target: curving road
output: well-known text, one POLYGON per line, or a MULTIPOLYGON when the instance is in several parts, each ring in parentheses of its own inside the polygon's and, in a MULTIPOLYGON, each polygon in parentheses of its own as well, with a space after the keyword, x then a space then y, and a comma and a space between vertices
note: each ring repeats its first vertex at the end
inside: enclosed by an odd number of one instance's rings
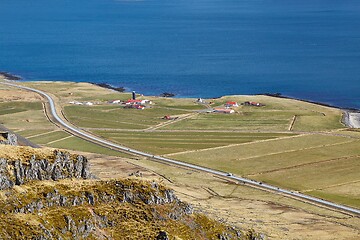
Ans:
POLYGON ((85 139, 108 147, 116 150, 126 151, 133 154, 144 156, 157 161, 170 164, 205 172, 222 177, 233 180, 240 183, 263 189, 268 190, 282 194, 308 202, 313 203, 311 204, 326 206, 326 207, 345 212, 355 215, 360 216, 360 210, 350 207, 343 205, 338 204, 314 197, 297 192, 295 192, 260 182, 241 177, 235 176, 230 173, 227 173, 216 170, 187 163, 159 156, 154 155, 125 147, 97 137, 91 135, 87 133, 82 131, 78 128, 72 126, 63 121, 58 115, 56 111, 55 105, 53 99, 46 93, 40 90, 35 89, 6 82, 0 82, 2 84, 19 88, 30 91, 35 92, 41 95, 47 99, 49 103, 52 116, 61 126, 65 128, 73 134, 85 139))

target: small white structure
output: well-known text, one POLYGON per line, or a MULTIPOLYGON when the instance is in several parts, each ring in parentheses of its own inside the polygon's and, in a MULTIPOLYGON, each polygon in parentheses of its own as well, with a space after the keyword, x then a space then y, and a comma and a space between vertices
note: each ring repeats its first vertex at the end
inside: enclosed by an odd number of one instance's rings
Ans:
POLYGON ((145 99, 146 100, 141 100, 141 104, 152 104, 152 101, 145 99))
POLYGON ((91 102, 86 102, 85 105, 90 106, 95 105, 91 102))
POLYGON ((83 103, 76 101, 70 101, 69 104, 79 105, 83 105, 83 103))
POLYGON ((110 101, 110 103, 114 104, 118 104, 121 103, 121 100, 112 100, 114 101, 110 101))

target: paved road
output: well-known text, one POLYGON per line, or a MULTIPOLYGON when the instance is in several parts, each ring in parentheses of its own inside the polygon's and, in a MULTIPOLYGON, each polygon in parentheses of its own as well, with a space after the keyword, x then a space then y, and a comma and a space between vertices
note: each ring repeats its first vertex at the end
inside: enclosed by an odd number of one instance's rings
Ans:
POLYGON ((240 183, 275 192, 297 198, 318 205, 322 205, 334 209, 349 213, 353 215, 360 216, 360 210, 331 202, 321 199, 310 196, 297 192, 295 192, 277 187, 271 185, 241 177, 235 176, 230 173, 227 173, 212 169, 191 164, 186 163, 172 159, 154 155, 125 147, 105 140, 91 135, 87 133, 82 131, 78 128, 72 126, 65 122, 58 116, 53 99, 46 93, 42 91, 35 89, 14 84, 5 82, 7 83, 0 83, 38 93, 46 98, 50 104, 51 114, 58 123, 68 130, 74 134, 83 138, 99 144, 104 145, 113 149, 117 149, 122 151, 126 151, 130 153, 139 155, 144 156, 157 161, 188 168, 205 172, 230 179, 240 183))

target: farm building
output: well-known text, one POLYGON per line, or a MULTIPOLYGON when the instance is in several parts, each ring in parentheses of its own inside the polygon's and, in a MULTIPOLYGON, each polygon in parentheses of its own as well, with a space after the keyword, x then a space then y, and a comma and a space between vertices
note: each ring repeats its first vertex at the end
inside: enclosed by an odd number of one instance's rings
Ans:
POLYGON ((148 104, 152 104, 152 101, 148 100, 131 99, 130 99, 126 101, 125 104, 129 105, 133 105, 148 104))
POLYGON ((256 102, 248 101, 247 101, 243 103, 243 105, 248 106, 255 106, 259 107, 262 106, 266 106, 264 104, 256 102))
POLYGON ((127 105, 136 105, 141 104, 141 100, 131 99, 128 100, 124 103, 127 105))
POLYGON ((225 107, 227 108, 234 107, 238 107, 239 106, 237 102, 232 101, 228 101, 227 103, 226 101, 225 107))
POLYGON ((152 104, 152 101, 145 99, 146 100, 141 100, 141 104, 152 104))
POLYGON ((108 103, 114 104, 118 104, 121 103, 121 100, 113 100, 108 103))

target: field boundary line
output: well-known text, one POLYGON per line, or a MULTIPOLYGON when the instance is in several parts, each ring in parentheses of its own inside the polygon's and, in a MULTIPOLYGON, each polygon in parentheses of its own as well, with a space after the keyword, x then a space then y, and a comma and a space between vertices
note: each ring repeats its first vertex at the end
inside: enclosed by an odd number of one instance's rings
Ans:
POLYGON ((55 130, 54 130, 47 132, 39 134, 32 135, 26 138, 32 138, 36 137, 41 136, 55 132, 64 132, 58 129, 57 129, 55 130))
MULTIPOLYGON (((125 122, 121 121, 106 120, 104 121, 109 122, 113 123, 113 122, 122 124, 126 124, 130 125, 139 126, 148 127, 149 125, 138 123, 125 122)), ((77 117, 77 119, 81 121, 84 120, 91 120, 91 117, 86 117, 80 116, 82 117, 77 117)), ((66 120, 71 123, 75 121, 74 120, 70 121, 67 119, 66 120)), ((67 118, 70 116, 68 114, 67 118)), ((140 130, 144 130, 146 129, 142 129, 140 130)), ((83 127, 82 129, 84 129, 83 127)))
MULTIPOLYGON (((337 161, 342 160, 347 160, 345 159, 360 157, 360 155, 354 155, 350 156, 346 156, 330 159, 322 160, 314 162, 305 163, 291 166, 277 169, 260 172, 252 174, 245 175, 248 176, 255 176, 270 173, 286 170, 293 169, 304 166, 313 165, 315 165, 321 163, 337 161)), ((360 181, 359 179, 358 181, 360 181)))
POLYGON ((355 181, 351 181, 337 184, 330 185, 325 187, 312 189, 302 190, 302 192, 309 192, 319 190, 324 190, 329 188, 343 186, 343 185, 347 185, 360 182, 360 180, 353 180, 355 181))
POLYGON ((308 147, 297 149, 288 150, 279 152, 273 152, 268 154, 258 155, 253 156, 244 158, 238 158, 234 160, 241 160, 239 161, 246 160, 261 157, 263 157, 275 155, 284 153, 288 153, 300 151, 313 149, 325 147, 335 146, 350 143, 359 141, 357 140, 350 140, 352 141, 347 141, 335 143, 330 144, 320 145, 312 147, 308 147))
POLYGON ((54 143, 65 140, 69 138, 73 137, 75 136, 72 135, 59 139, 46 143, 46 145, 54 143))
POLYGON ((204 151, 220 149, 234 147, 239 146, 252 144, 264 142, 273 141, 277 140, 293 138, 303 136, 309 135, 307 134, 300 134, 298 135, 292 136, 288 136, 275 138, 260 140, 243 143, 232 144, 228 145, 202 149, 196 150, 192 150, 180 152, 163 155, 166 156, 171 156, 176 155, 189 153, 196 152, 200 152, 204 151))
POLYGON ((161 123, 157 125, 150 127, 146 129, 143 130, 146 131, 153 131, 162 127, 170 125, 181 121, 195 116, 199 114, 199 113, 196 112, 196 113, 185 114, 187 115, 183 117, 180 117, 177 119, 161 123))
POLYGON ((291 131, 293 130, 294 125, 297 118, 297 115, 294 115, 291 122, 289 127, 288 130, 291 131))

